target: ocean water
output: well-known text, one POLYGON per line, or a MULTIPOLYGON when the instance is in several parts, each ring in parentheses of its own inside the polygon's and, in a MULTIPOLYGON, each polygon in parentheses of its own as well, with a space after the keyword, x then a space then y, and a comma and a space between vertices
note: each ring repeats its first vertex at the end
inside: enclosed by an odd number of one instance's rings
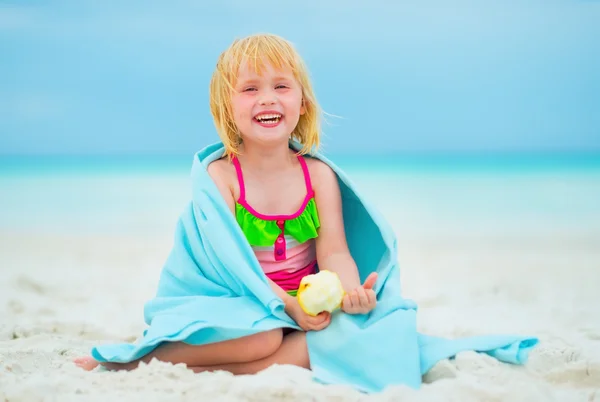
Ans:
MULTIPOLYGON (((345 157, 331 158, 343 168, 371 204, 375 205, 390 221, 400 236, 438 236, 459 235, 537 236, 568 235, 588 240, 600 238, 600 158, 596 155, 522 157, 510 156, 482 157, 404 156, 364 159, 345 157)), ((0 230, 5 233, 72 234, 134 234, 163 235, 172 233, 178 216, 191 196, 190 171, 192 156, 114 157, 5 157, 0 160, 0 230)))

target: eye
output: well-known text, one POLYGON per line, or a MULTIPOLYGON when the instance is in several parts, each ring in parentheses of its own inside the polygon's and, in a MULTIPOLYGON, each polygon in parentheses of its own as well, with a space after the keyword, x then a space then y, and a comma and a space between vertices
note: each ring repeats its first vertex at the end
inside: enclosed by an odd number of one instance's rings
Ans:
POLYGON ((282 84, 277 85, 275 88, 278 89, 283 88, 287 88, 287 86, 282 84))
POLYGON ((254 87, 249 87, 247 88, 246 88, 242 91, 245 92, 252 91, 256 91, 256 88, 254 87))

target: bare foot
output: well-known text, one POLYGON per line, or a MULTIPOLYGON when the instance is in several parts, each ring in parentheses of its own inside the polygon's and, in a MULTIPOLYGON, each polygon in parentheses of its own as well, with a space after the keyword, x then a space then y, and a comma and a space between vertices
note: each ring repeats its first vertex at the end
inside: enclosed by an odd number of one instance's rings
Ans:
POLYGON ((74 362, 77 366, 82 368, 87 371, 90 371, 96 368, 100 363, 94 359, 90 356, 82 356, 84 357, 80 357, 73 359, 74 362))

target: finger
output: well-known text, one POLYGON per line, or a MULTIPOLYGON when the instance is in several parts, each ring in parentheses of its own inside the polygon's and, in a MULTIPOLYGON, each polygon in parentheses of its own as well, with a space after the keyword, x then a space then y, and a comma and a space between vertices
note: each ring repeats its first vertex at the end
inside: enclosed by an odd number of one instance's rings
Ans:
POLYGON ((363 288, 366 289, 372 289, 377 281, 378 275, 375 271, 368 276, 363 285, 363 288))
POLYGON ((368 307, 369 306, 372 304, 373 300, 374 291, 373 291, 370 289, 365 289, 365 295, 367 303, 368 307))
POLYGON ((367 289, 365 292, 365 293, 367 297, 369 306, 372 308, 376 305, 377 301, 376 295, 374 291, 371 289, 367 289))
POLYGON ((323 323, 323 322, 327 320, 330 314, 327 312, 323 312, 321 313, 320 313, 316 316, 309 316, 307 321, 308 321, 310 325, 319 325, 323 323))
POLYGON ((366 292, 364 288, 359 288, 357 289, 357 293, 359 300, 359 304, 361 308, 368 308, 369 304, 369 301, 366 292))
POLYGON ((342 307, 344 310, 345 311, 350 310, 352 307, 352 302, 349 294, 346 294, 343 298, 342 307))
POLYGON ((331 319, 331 313, 327 311, 326 311, 322 313, 323 315, 324 321, 331 319))
POLYGON ((310 324, 309 324, 306 322, 301 322, 303 323, 298 323, 298 324, 303 331, 309 331, 311 328, 310 324))
POLYGON ((309 330, 313 330, 323 323, 323 315, 321 314, 316 316, 311 316, 307 315, 305 318, 305 324, 309 330))
POLYGON ((312 327, 313 330, 318 331, 319 331, 326 328, 330 323, 331 321, 331 315, 328 315, 326 319, 321 323, 312 327))
POLYGON ((342 304, 342 310, 347 313, 352 313, 353 309, 354 309, 352 305, 351 300, 349 296, 346 296, 342 304))
POLYGON ((352 303, 352 307, 356 307, 360 306, 360 302, 358 294, 356 290, 353 290, 350 295, 350 298, 352 303))

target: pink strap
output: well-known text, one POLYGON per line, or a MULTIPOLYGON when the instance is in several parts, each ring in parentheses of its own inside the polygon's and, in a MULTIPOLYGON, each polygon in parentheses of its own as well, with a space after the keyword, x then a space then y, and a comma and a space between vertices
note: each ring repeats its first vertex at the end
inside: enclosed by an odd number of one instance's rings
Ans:
POLYGON ((302 155, 298 155, 298 159, 301 165, 303 172, 307 191, 307 195, 308 195, 312 196, 313 192, 310 176, 308 168, 305 160, 302 155))
POLYGON ((240 189, 239 200, 243 203, 245 203, 245 188, 243 176, 241 166, 237 158, 238 157, 233 156, 232 161, 236 170, 237 175, 240 189))
MULTIPOLYGON (((247 205, 245 198, 245 187, 242 170, 241 166, 238 159, 234 156, 232 159, 232 162, 235 168, 239 184, 240 189, 239 200, 243 205, 247 205)), ((302 155, 297 155, 300 164, 303 171, 307 193, 307 198, 312 197, 313 193, 309 170, 305 160, 302 155)))

